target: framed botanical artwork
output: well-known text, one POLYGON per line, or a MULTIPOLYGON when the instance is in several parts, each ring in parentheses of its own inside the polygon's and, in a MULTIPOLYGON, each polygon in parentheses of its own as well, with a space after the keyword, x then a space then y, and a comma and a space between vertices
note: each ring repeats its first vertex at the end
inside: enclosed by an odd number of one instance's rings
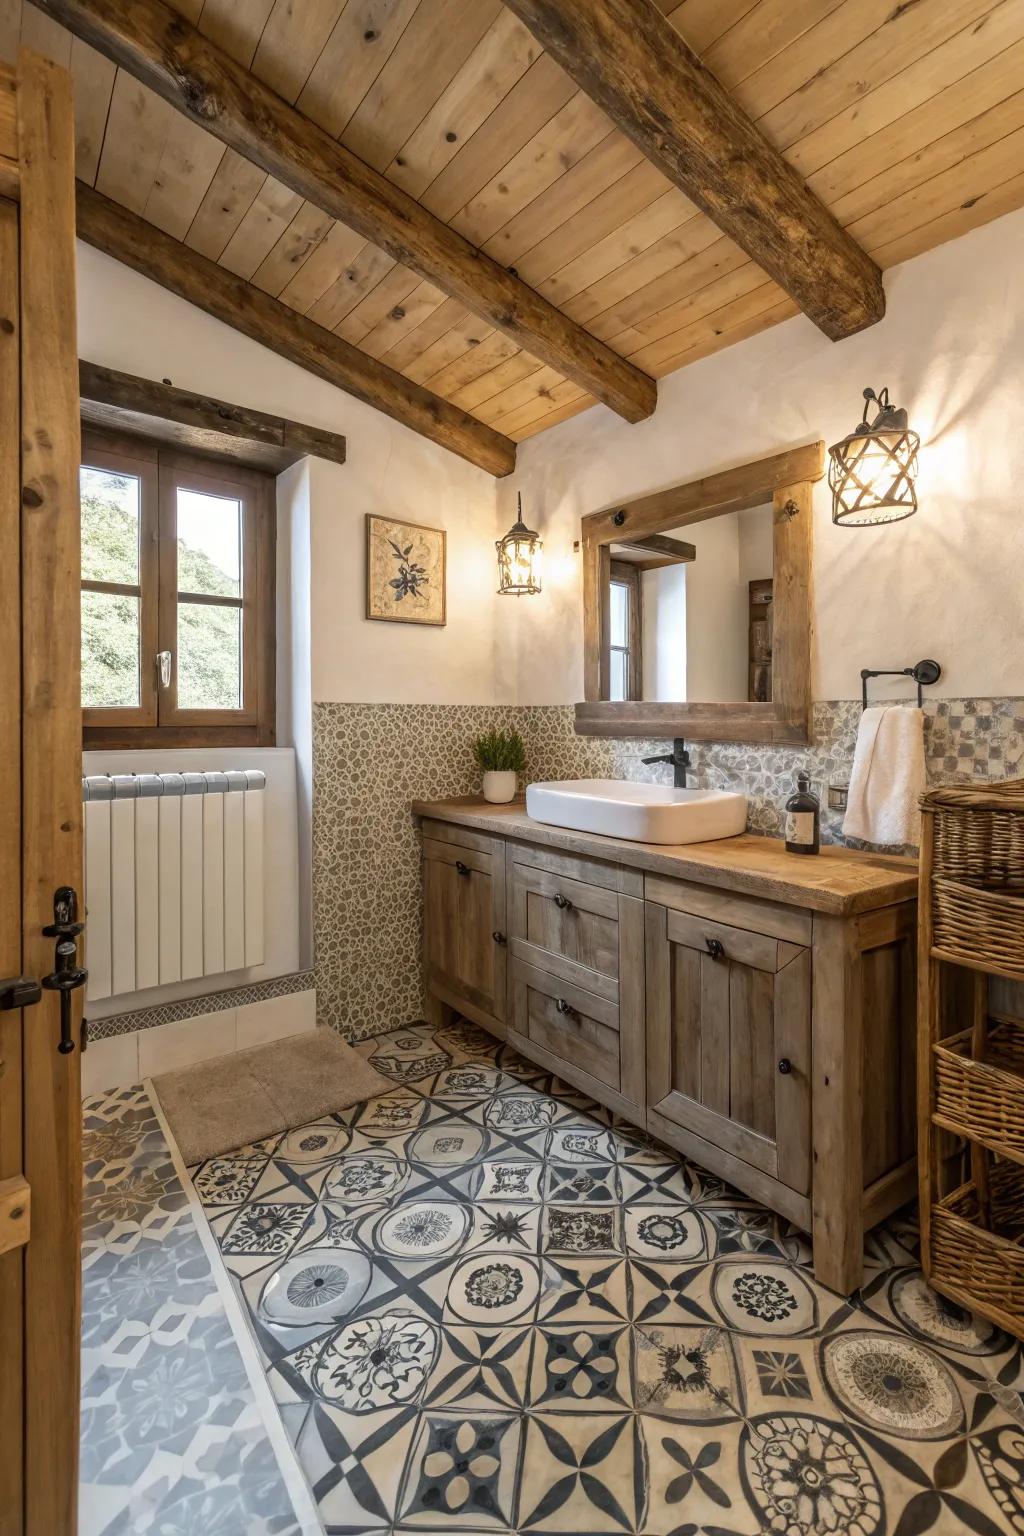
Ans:
POLYGON ((446 621, 446 531, 367 513, 367 619, 444 626, 446 621))

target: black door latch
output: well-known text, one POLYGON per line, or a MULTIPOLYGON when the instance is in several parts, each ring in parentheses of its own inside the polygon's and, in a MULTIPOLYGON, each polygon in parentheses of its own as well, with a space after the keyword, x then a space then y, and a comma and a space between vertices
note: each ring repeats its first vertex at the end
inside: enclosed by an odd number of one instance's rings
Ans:
POLYGON ((41 979, 42 988, 59 992, 61 1037, 58 1050, 62 1055, 74 1051, 71 1024, 71 993, 84 985, 88 978, 88 970, 77 965, 77 940, 85 925, 77 920, 77 895, 73 888, 64 885, 54 893, 54 922, 43 927, 43 935, 56 939, 53 971, 41 979))

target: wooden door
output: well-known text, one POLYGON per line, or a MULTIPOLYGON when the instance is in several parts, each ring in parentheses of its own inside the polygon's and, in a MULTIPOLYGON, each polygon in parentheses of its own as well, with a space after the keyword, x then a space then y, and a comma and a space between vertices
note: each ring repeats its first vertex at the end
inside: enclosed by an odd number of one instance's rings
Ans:
POLYGON ((504 844, 469 832, 464 843, 423 838, 424 964, 427 987, 446 1003, 464 1010, 468 1016, 484 1024, 505 1021, 506 956, 504 844))
POLYGON ((784 940, 648 903, 646 910, 647 956, 647 1051, 649 1107, 664 1118, 803 1194, 809 1189, 810 950, 784 940))
MULTIPOLYGON (((81 891, 81 772, 77 347, 75 330, 74 131, 70 78, 46 60, 25 53, 16 74, 0 69, 0 566, 4 579, 0 635, 0 975, 36 982, 56 971, 55 939, 42 933, 54 920, 54 893, 61 886, 81 891)), ((14 1197, 0 1202, 0 1532, 7 1536, 72 1536, 76 1528, 80 1325, 81 1120, 79 1054, 81 991, 69 993, 71 1051, 61 1052, 61 1004, 55 990, 42 990, 37 1003, 0 1010, 0 1186, 14 1197)), ((24 990, 6 989, 8 1006, 30 996, 24 990)))

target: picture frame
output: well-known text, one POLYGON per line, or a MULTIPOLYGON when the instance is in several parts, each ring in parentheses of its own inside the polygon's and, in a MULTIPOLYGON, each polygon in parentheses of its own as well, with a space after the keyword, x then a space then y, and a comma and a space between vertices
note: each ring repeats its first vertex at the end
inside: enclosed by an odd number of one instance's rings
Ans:
POLYGON ((366 516, 366 616, 368 620, 441 626, 446 625, 446 530, 368 512, 366 516))

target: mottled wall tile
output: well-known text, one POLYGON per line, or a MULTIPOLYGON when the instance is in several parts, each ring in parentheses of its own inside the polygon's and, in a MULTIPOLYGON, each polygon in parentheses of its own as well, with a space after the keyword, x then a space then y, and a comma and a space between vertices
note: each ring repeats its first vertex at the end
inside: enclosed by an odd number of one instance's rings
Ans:
MULTIPOLYGON (((664 742, 577 737, 571 706, 392 705, 321 703, 314 706, 314 782, 313 849, 315 968, 319 1018, 352 1039, 364 1038, 420 1017, 423 1004, 419 981, 420 875, 417 839, 408 805, 415 799, 445 798, 477 791, 480 779, 470 751, 474 736, 491 727, 516 727, 523 735, 527 752, 527 780, 601 776, 668 781, 668 767, 644 767, 642 757, 666 750, 664 742)), ((860 712, 860 701, 830 701, 814 705, 811 744, 797 747, 695 744, 691 749, 696 785, 743 790, 749 797, 751 829, 775 836, 799 769, 807 770, 824 803, 828 784, 849 779, 860 712)), ((1024 701, 1013 699, 934 700, 926 705, 927 766, 932 783, 1024 774, 1024 701)), ((841 842, 842 812, 823 811, 823 839, 841 842)))

